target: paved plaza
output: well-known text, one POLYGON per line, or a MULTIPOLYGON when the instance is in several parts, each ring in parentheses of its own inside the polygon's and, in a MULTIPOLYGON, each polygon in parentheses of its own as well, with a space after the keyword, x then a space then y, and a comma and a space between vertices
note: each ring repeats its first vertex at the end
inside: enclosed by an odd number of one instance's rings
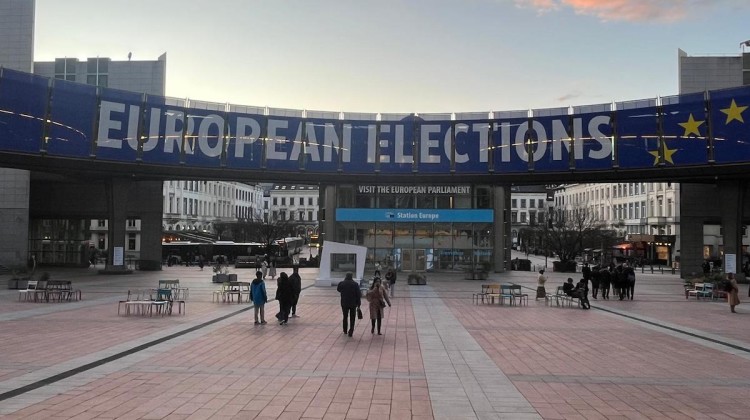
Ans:
MULTIPOLYGON (((739 313, 733 315, 724 301, 685 299, 679 275, 638 273, 634 301, 592 300, 592 310, 551 307, 533 299, 536 272, 492 273, 488 282, 521 284, 531 296, 528 306, 473 304, 472 296, 484 281, 464 280, 460 273, 429 273, 427 286, 409 286, 399 277, 392 308, 386 310, 382 336, 370 334, 368 311, 351 338, 341 332, 341 313, 335 288, 314 287, 317 269, 301 269, 304 287, 298 309, 300 316, 283 327, 271 321, 279 306, 274 300, 266 306, 268 325, 255 326, 251 304, 212 302, 211 270, 192 267, 166 267, 160 272, 139 272, 123 276, 105 276, 92 269, 50 269, 52 279, 71 280, 84 296, 80 302, 48 303, 19 302, 17 290, 0 290, 0 418, 13 419, 541 419, 750 419, 750 308, 747 285, 741 285, 739 313), (118 303, 132 289, 155 287, 159 279, 177 279, 190 290, 186 314, 166 316, 117 316, 118 303)), ((549 273, 548 289, 563 283, 567 274, 549 273)), ((251 281, 253 269, 235 269, 241 280, 251 281)), ((274 296, 275 282, 268 280, 269 298, 274 296)))

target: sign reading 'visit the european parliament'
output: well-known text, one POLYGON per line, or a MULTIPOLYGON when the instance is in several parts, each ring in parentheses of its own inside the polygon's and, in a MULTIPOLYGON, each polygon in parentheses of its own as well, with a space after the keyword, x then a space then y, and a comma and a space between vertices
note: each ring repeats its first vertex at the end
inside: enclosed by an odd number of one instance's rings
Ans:
POLYGON ((396 120, 374 120, 307 118, 246 113, 242 107, 216 106, 190 107, 184 102, 56 80, 4 69, 0 77, 0 151, 102 161, 135 162, 155 165, 318 173, 368 174, 377 173, 462 174, 587 171, 617 168, 630 169, 744 162, 750 159, 750 131, 744 119, 750 117, 750 87, 701 93, 634 102, 577 107, 570 113, 567 108, 495 114, 500 118, 437 120, 412 115, 396 120))

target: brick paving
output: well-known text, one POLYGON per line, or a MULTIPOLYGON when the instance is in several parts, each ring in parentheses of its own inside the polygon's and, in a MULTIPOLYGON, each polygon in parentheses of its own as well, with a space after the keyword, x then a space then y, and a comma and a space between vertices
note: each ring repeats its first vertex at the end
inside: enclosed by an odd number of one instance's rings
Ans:
MULTIPOLYGON (((313 287, 316 269, 301 269, 304 289, 298 310, 301 316, 283 327, 270 322, 279 305, 271 301, 266 308, 269 325, 254 326, 250 304, 212 303, 211 271, 182 267, 165 267, 161 273, 138 272, 128 276, 102 276, 91 270, 52 270, 53 278, 70 280, 83 291, 84 301, 66 303, 18 303, 16 290, 0 290, 0 394, 63 374, 67 377, 0 401, 0 417, 11 419, 252 419, 498 419, 636 419, 749 419, 750 411, 750 299, 746 298, 733 315, 725 302, 685 300, 680 279, 676 275, 639 273, 634 301, 592 300, 592 311, 551 307, 533 299, 534 273, 516 272, 492 275, 490 282, 522 284, 533 297, 527 308, 472 303, 471 296, 483 282, 464 280, 460 274, 428 274, 429 286, 406 286, 401 278, 393 307, 387 310, 382 336, 370 334, 367 313, 351 338, 342 334, 336 289, 313 287), (179 278, 190 290, 186 314, 160 317, 117 316, 117 303, 130 289, 152 287, 161 279, 179 278)), ((568 275, 550 273, 550 288, 562 282, 568 275)), ((252 270, 235 270, 243 281, 252 278, 252 270)), ((271 298, 276 282, 267 281, 271 298)), ((748 296, 745 284, 740 296, 748 296)))

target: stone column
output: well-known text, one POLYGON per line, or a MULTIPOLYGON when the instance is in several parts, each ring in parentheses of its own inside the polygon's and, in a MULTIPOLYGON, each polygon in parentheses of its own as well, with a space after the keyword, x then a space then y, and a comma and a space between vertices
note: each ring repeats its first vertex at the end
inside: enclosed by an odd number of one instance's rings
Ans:
POLYGON ((136 200, 141 223, 140 230, 140 248, 139 269, 149 271, 161 270, 162 249, 161 251, 162 235, 163 199, 163 181, 142 181, 137 183, 136 193, 138 197, 131 197, 131 201, 136 200))
MULTIPOLYGON (((745 181, 730 180, 719 182, 719 202, 722 218, 721 222, 722 228, 722 235, 724 251, 724 257, 728 254, 735 254, 736 270, 738 280, 744 279, 744 275, 742 271, 743 251, 742 253, 742 221, 744 210, 744 205, 745 181)), ((723 264, 724 271, 726 269, 726 257, 723 264)))
POLYGON ((494 246, 494 252, 493 263, 495 272, 506 272, 506 267, 510 267, 511 254, 510 249, 510 208, 511 200, 508 186, 496 186, 493 188, 494 230, 493 228, 494 236, 493 240, 494 246))
POLYGON ((118 178, 114 178, 107 181, 106 187, 108 222, 108 240, 107 261, 105 269, 99 271, 103 274, 129 274, 133 272, 128 269, 124 256, 126 241, 126 227, 128 206, 129 190, 133 185, 129 180, 118 178), (114 259, 116 247, 122 250, 122 260, 116 262, 114 259))

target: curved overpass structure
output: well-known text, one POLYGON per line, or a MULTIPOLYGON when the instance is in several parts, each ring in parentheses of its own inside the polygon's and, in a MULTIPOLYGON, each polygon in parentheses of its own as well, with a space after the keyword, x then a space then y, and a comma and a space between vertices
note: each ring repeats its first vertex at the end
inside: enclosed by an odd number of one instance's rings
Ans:
POLYGON ((172 99, 79 84, 0 68, 0 166, 55 172, 125 175, 148 179, 208 178, 247 181, 269 180, 308 181, 312 175, 318 181, 332 181, 349 174, 363 181, 413 182, 423 180, 432 182, 543 183, 570 181, 591 182, 622 179, 683 179, 696 180, 742 176, 750 159, 749 130, 745 118, 750 119, 750 87, 635 101, 562 108, 486 113, 430 114, 356 114, 294 110, 280 110, 172 99))

